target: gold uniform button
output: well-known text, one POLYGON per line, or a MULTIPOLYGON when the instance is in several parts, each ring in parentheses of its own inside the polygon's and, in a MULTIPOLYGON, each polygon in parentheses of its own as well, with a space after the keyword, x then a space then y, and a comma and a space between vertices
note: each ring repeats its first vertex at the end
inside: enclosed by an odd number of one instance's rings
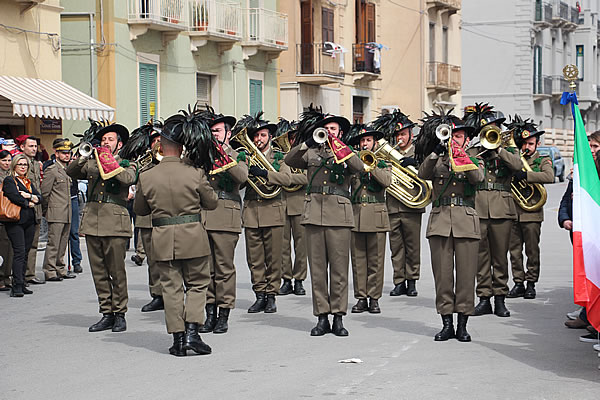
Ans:
POLYGON ((452 204, 451 203, 450 207, 454 207, 456 205, 452 204))
POLYGON ((103 202, 101 200, 97 202, 101 204, 103 202))
POLYGON ((326 195, 325 191, 324 193, 323 191, 322 195, 326 195))
POLYGON ((324 171, 324 174, 327 174, 328 172, 329 171, 324 171))
POLYGON ((326 185, 328 183, 325 181, 323 181, 323 185, 326 185))
POLYGON ((455 193, 453 193, 452 192, 451 197, 455 197, 455 193))
POLYGON ((102 192, 98 193, 102 195, 104 193, 101 191, 102 192))
POLYGON ((451 183, 454 185, 452 186, 456 186, 456 182, 451 183))
POLYGON ((104 183, 101 183, 101 186, 104 186, 104 183))
POLYGON ((493 180, 491 178, 487 180, 490 182, 493 180))
POLYGON ((365 186, 363 186, 363 189, 366 190, 368 188, 365 186))

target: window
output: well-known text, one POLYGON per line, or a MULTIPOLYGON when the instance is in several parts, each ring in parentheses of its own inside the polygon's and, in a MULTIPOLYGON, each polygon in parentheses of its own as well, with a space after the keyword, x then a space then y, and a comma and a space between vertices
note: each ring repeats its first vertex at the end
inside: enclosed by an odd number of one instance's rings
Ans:
POLYGON ((322 10, 322 43, 329 42, 334 42, 334 10, 323 7, 322 10))
POLYGON ((198 106, 211 105, 211 77, 208 75, 198 73, 196 76, 196 82, 197 104, 198 106))
POLYGON ((584 46, 582 45, 576 45, 576 68, 577 66, 579 73, 579 77, 578 75, 579 80, 583 80, 584 78, 584 46))
POLYGON ((434 62, 436 61, 435 50, 435 23, 429 23, 429 60, 430 62, 434 62))
POLYGON ((448 64, 448 48, 449 44, 448 33, 448 28, 449 27, 445 26, 442 29, 442 62, 448 64))
POLYGON ((144 124, 158 115, 157 102, 157 64, 151 64, 143 63, 139 62, 139 93, 140 115, 140 124, 144 124))
POLYGON ((367 2, 363 0, 356 0, 355 11, 356 9, 356 18, 355 31, 356 43, 361 43, 376 42, 375 20, 376 16, 375 4, 367 2))
POLYGON ((539 94, 543 93, 542 90, 543 83, 542 80, 542 72, 541 74, 542 66, 542 47, 538 45, 534 46, 533 72, 534 70, 533 85, 533 94, 539 94))
POLYGON ((363 97, 357 96, 353 96, 353 123, 363 123, 364 117, 364 102, 365 98, 363 97))
POLYGON ((249 79, 249 107, 250 115, 253 115, 263 110, 262 101, 262 87, 263 83, 262 80, 253 79, 249 79))

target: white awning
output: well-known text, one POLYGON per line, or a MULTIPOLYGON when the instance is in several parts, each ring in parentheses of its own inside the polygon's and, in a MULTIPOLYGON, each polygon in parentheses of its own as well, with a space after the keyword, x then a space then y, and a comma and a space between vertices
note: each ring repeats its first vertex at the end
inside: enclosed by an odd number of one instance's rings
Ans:
POLYGON ((0 96, 7 98, 13 104, 13 113, 20 116, 37 117, 72 120, 77 119, 84 120, 90 118, 97 120, 105 119, 112 121, 114 117, 114 109, 91 97, 61 81, 8 76, 0 76, 0 96))

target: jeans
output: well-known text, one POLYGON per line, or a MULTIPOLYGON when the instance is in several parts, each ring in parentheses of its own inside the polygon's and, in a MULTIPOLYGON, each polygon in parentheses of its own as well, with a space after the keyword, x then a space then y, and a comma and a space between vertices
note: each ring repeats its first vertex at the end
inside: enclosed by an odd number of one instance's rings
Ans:
POLYGON ((25 278, 25 271, 28 259, 28 253, 31 248, 35 232, 36 226, 35 222, 32 217, 31 222, 26 224, 10 223, 6 223, 5 227, 13 248, 13 263, 12 267, 13 283, 16 285, 23 285, 25 278))
POLYGON ((72 258, 72 266, 79 266, 82 260, 82 256, 80 248, 79 231, 79 201, 77 197, 71 198, 72 214, 71 225, 69 238, 71 258, 72 258))

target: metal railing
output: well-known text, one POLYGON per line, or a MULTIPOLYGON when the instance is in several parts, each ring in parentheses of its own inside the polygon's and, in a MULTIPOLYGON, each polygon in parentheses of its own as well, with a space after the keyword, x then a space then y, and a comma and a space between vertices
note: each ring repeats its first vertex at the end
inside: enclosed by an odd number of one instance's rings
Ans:
POLYGON ((297 44, 296 49, 296 74, 301 75, 327 75, 336 77, 343 76, 343 71, 340 64, 343 62, 343 54, 339 52, 333 52, 330 46, 325 45, 322 43, 306 43, 304 44, 297 44))
POLYGON ((242 36, 242 10, 238 3, 225 0, 189 0, 190 30, 193 31, 222 34, 238 38, 242 36))
POLYGON ((544 76, 534 75, 533 90, 533 94, 538 95, 552 95, 553 83, 552 77, 548 76, 544 76))
POLYGON ((546 2, 537 2, 536 4, 535 17, 535 21, 538 22, 551 22, 552 20, 552 5, 546 2))
POLYGON ((569 90, 569 84, 567 80, 562 76, 558 75, 554 76, 552 76, 552 94, 555 95, 562 95, 562 93, 569 90))
POLYGON ((288 18, 286 14, 281 13, 270 10, 258 8, 245 9, 245 29, 244 40, 247 42, 254 42, 258 44, 262 44, 282 48, 287 48, 288 44, 288 18))
POLYGON ((597 96, 597 97, 600 101, 600 86, 597 86, 596 92, 597 96))
POLYGON ((559 17, 564 20, 569 20, 569 7, 567 3, 561 1, 559 7, 559 17))
POLYGON ((570 10, 570 22, 574 24, 579 24, 579 16, 580 14, 577 8, 573 7, 571 7, 570 10))
POLYGON ((461 87, 461 68, 462 67, 439 62, 427 62, 427 86, 460 91, 461 87))
POLYGON ((461 7, 461 0, 427 0, 428 3, 431 3, 435 5, 439 5, 449 7, 455 9, 460 9, 461 7))
POLYGON ((187 10, 188 0, 128 0, 128 22, 153 22, 163 24, 168 24, 177 25, 183 27, 187 27, 186 10, 187 10))
POLYGON ((368 72, 378 74, 380 73, 380 68, 381 54, 379 49, 373 43, 357 43, 353 45, 353 72, 368 72))

